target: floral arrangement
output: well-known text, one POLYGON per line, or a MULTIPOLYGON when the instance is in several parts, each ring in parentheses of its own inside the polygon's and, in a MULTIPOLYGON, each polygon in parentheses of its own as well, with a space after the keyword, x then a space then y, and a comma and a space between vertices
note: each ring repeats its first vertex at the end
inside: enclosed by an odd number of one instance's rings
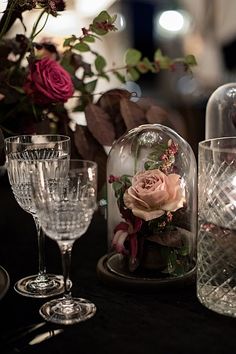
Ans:
POLYGON ((128 264, 129 270, 133 272, 146 267, 152 270, 158 271, 164 276, 170 275, 177 276, 184 274, 189 270, 191 266, 189 241, 186 236, 186 229, 184 232, 178 225, 177 218, 183 218, 184 211, 186 208, 186 200, 184 184, 181 177, 177 172, 177 168, 175 163, 178 152, 178 144, 171 139, 166 144, 160 144, 157 149, 149 153, 144 164, 144 170, 136 173, 132 176, 125 175, 119 176, 109 175, 109 183, 111 183, 117 200, 117 204, 123 221, 116 225, 112 242, 112 246, 115 251, 126 256, 129 260, 128 264), (147 254, 148 246, 152 253, 147 254))
POLYGON ((80 35, 68 34, 63 43, 63 51, 59 51, 53 42, 37 42, 37 37, 43 30, 49 16, 58 16, 66 7, 66 2, 62 0, 9 0, 0 22, 0 127, 5 135, 14 135, 23 133, 50 132, 60 132, 71 136, 75 146, 71 153, 78 153, 82 158, 95 160, 99 165, 101 178, 105 181, 105 172, 107 156, 103 148, 104 144, 110 146, 115 140, 128 130, 141 124, 158 122, 158 117, 165 117, 165 112, 159 107, 142 107, 130 100, 132 93, 117 88, 97 95, 96 88, 99 80, 110 80, 111 75, 115 76, 119 82, 123 83, 129 80, 137 81, 141 75, 150 72, 157 73, 161 70, 177 70, 180 66, 185 72, 197 63, 193 55, 188 55, 183 58, 170 59, 157 49, 152 60, 142 56, 141 52, 132 48, 127 49, 123 65, 109 67, 105 58, 93 48, 95 42, 111 32, 116 31, 116 15, 112 16, 106 11, 102 11, 86 28, 82 28, 80 35), (72 112, 85 112, 87 126, 77 125, 74 132, 69 128, 70 112, 65 104, 73 98, 74 103, 72 112), (23 21, 23 13, 35 9, 41 9, 39 16, 33 27, 29 36, 25 35, 26 26, 23 21), (7 34, 17 19, 22 22, 23 33, 18 34, 13 38, 9 38, 7 34), (83 55, 88 52, 92 58, 90 62, 86 61, 83 55))

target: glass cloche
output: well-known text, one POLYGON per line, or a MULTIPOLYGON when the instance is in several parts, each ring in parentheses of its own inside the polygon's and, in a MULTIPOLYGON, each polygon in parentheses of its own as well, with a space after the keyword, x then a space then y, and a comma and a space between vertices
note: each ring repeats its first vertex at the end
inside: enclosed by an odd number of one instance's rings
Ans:
POLYGON ((212 138, 225 137, 236 136, 236 83, 229 83, 223 85, 219 87, 213 92, 208 101, 206 108, 206 127, 205 138, 208 139, 212 138))
POLYGON ((116 141, 112 147, 108 157, 107 168, 108 216, 108 250, 107 267, 109 271, 121 279, 149 282, 163 283, 170 280, 185 278, 194 273, 196 257, 196 249, 195 245, 196 235, 197 201, 196 160, 190 145, 172 129, 159 124, 146 124, 133 129, 116 141))

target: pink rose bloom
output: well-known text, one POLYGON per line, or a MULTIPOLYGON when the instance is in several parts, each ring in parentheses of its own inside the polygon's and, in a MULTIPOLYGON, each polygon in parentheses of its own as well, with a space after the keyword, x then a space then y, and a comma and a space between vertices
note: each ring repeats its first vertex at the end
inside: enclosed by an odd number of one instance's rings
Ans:
POLYGON ((123 197, 125 206, 130 209, 134 215, 146 221, 161 217, 167 211, 173 212, 182 207, 185 201, 184 192, 180 185, 180 176, 177 174, 171 174, 167 175, 157 169, 152 170, 148 170, 144 172, 137 173, 132 180, 132 186, 128 188, 123 197))
POLYGON ((72 96, 74 91, 74 87, 69 73, 58 63, 54 60, 48 57, 44 57, 43 59, 37 60, 31 65, 29 74, 26 81, 24 85, 24 89, 27 95, 32 96, 34 102, 41 104, 56 103, 60 102, 64 103, 72 96))

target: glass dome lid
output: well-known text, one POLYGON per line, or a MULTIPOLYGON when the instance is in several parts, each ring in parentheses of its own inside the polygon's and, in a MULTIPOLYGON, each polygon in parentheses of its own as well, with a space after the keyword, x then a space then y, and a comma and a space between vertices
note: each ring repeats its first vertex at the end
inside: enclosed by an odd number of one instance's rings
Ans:
POLYGON ((108 251, 111 255, 108 264, 111 272, 147 278, 163 279, 183 276, 194 270, 195 264, 196 208, 196 160, 190 145, 173 130, 160 124, 145 124, 131 130, 114 143, 108 156, 107 169, 108 224, 108 251), (123 266, 119 263, 123 261, 123 266))
POLYGON ((219 87, 213 92, 208 101, 206 108, 206 126, 205 139, 209 139, 213 138, 224 137, 236 136, 236 83, 229 83, 223 85, 219 87))

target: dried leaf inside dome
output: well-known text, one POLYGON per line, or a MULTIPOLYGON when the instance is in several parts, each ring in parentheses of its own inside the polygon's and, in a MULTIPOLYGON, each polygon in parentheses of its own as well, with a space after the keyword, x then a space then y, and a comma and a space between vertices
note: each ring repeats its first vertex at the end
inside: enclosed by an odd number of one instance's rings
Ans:
POLYGON ((179 230, 172 230, 174 231, 166 232, 161 232, 158 234, 153 235, 146 238, 150 241, 155 242, 163 246, 174 247, 181 247, 182 245, 182 238, 183 238, 179 230))
POLYGON ((144 111, 134 102, 131 101, 125 98, 122 98, 120 102, 120 110, 126 126, 128 130, 132 129, 140 125, 148 123, 147 122, 147 120, 146 120, 144 111))
POLYGON ((97 105, 93 104, 88 104, 85 109, 85 113, 87 124, 89 130, 98 142, 102 145, 111 146, 115 139, 115 131, 111 118, 108 113, 107 113, 101 108, 97 105))

